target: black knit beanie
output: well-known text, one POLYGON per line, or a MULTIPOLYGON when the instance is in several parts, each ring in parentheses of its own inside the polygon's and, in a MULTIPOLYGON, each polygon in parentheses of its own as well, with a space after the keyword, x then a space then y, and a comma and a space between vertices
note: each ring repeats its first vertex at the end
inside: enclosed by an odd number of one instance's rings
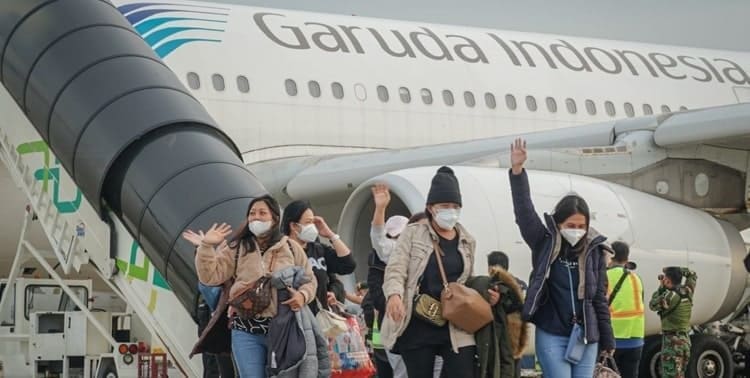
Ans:
POLYGON ((462 200, 458 181, 452 169, 444 165, 443 167, 439 168, 432 180, 431 186, 428 194, 426 204, 429 205, 437 203, 455 203, 462 207, 462 200))

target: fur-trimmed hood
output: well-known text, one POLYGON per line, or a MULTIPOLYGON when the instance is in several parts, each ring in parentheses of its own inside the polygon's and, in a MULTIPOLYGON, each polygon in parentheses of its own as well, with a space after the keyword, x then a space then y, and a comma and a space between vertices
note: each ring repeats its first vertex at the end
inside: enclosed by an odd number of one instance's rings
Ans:
MULTIPOLYGON (((520 359, 523 355, 524 350, 528 347, 529 339, 529 332, 527 322, 523 321, 521 315, 521 309, 519 306, 518 310, 506 313, 507 319, 508 332, 514 359, 520 359)), ((489 273, 490 277, 492 281, 500 281, 504 285, 511 289, 518 299, 518 302, 522 305, 525 298, 517 279, 507 271, 500 267, 491 267, 489 273)))

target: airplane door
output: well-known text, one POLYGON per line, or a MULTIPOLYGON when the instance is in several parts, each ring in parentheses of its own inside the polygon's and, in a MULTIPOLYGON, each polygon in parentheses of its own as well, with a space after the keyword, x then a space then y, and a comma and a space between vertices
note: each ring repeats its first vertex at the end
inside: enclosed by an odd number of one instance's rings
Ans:
POLYGON ((733 89, 738 103, 750 103, 750 87, 744 87, 734 86, 733 89))

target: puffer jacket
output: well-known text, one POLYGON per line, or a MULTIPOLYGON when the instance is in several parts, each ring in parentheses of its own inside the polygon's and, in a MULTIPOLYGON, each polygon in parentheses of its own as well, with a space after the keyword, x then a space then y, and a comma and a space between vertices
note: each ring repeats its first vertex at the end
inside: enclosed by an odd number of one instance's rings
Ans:
MULTIPOLYGON (((308 306, 303 306, 301 310, 294 313, 294 317, 298 325, 303 331, 305 339, 305 356, 289 368, 279 372, 271 377, 282 378, 330 378, 331 368, 328 353, 328 343, 319 326, 317 320, 308 306)), ((306 283, 304 272, 300 266, 286 268, 273 274, 272 284, 277 288, 289 287, 298 288, 306 283)), ((274 344, 274 340, 269 339, 266 343, 270 346, 274 344)), ((279 356, 283 359, 287 356, 279 356)))
MULTIPOLYGON (((396 249, 390 257, 384 274, 383 292, 386 299, 393 295, 400 295, 405 311, 404 318, 397 322, 386 316, 381 327, 381 341, 386 349, 392 349, 398 337, 404 332, 412 317, 413 298, 418 292, 419 279, 424 272, 428 262, 428 258, 434 251, 433 241, 438 242, 438 236, 429 224, 424 222, 409 225, 400 235, 396 249)), ((461 224, 456 224, 459 239, 458 250, 464 260, 464 270, 456 282, 464 283, 473 272, 474 256, 476 243, 474 239, 461 224)), ((452 349, 457 353, 459 348, 467 346, 475 345, 474 335, 461 330, 449 323, 449 330, 452 349)))
MULTIPOLYGON (((515 217, 522 236, 532 252, 532 271, 528 290, 522 313, 524 320, 532 320, 547 292, 547 279, 552 263, 559 255, 561 248, 561 236, 554 220, 549 214, 545 214, 546 226, 537 214, 531 199, 527 173, 525 169, 521 174, 515 175, 509 171, 515 217)), ((593 228, 589 227, 586 243, 587 248, 579 257, 579 285, 577 289, 577 298, 583 300, 585 343, 594 343, 598 342, 601 350, 615 349, 615 342, 610 319, 607 296, 606 255, 612 253, 611 249, 605 242, 606 238, 598 234, 593 228)))

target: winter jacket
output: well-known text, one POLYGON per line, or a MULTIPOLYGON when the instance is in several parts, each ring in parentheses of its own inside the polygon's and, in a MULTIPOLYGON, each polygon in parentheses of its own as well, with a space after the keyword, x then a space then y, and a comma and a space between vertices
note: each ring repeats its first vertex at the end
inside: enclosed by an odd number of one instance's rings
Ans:
POLYGON ((490 277, 480 276, 470 278, 467 282, 467 286, 476 290, 489 302, 488 290, 495 284, 499 285, 500 301, 493 307, 494 321, 475 333, 478 360, 479 364, 478 378, 513 378, 515 374, 515 360, 520 358, 528 343, 528 326, 521 318, 520 314, 523 302, 521 290, 514 277, 501 268, 491 270, 490 277))
MULTIPOLYGON (((381 340, 386 349, 391 350, 397 339, 404 331, 411 320, 413 308, 413 298, 418 294, 419 279, 424 272, 428 262, 428 257, 433 253, 434 247, 433 242, 437 243, 439 239, 437 234, 428 223, 416 223, 408 226, 401 234, 398 240, 397 246, 390 257, 385 272, 383 290, 386 300, 392 295, 400 295, 405 310, 405 314, 401 321, 397 322, 386 316, 381 327, 381 340)), ((463 260, 464 270, 456 282, 465 283, 473 270, 476 241, 461 224, 456 224, 459 239, 458 250, 463 260)), ((466 332, 449 323, 449 330, 452 349, 457 353, 459 348, 467 346, 475 345, 474 335, 466 332)))
MULTIPOLYGON (((303 330, 305 347, 304 357, 298 361, 283 361, 289 356, 273 356, 279 359, 277 364, 291 367, 270 376, 281 378, 326 378, 330 376, 330 361, 328 355, 328 343, 309 307, 304 305, 300 311, 294 312, 293 317, 299 327, 303 330)), ((302 267, 288 267, 283 270, 275 272, 272 277, 272 283, 274 287, 279 288, 288 287, 299 288, 307 282, 302 267)), ((283 341, 272 339, 276 333, 270 331, 267 343, 269 347, 269 353, 273 353, 271 346, 283 341)), ((271 325, 272 330, 274 326, 286 326, 273 321, 279 319, 273 318, 271 325)))
MULTIPOLYGON (((262 255, 258 251, 244 253, 244 247, 231 248, 224 242, 216 253, 213 246, 202 243, 197 249, 195 260, 196 269, 200 282, 210 286, 217 286, 232 278, 235 271, 235 254, 240 252, 236 269, 236 277, 229 294, 230 301, 250 288, 254 282, 266 274, 271 264, 272 257, 274 258, 273 267, 274 272, 279 271, 291 266, 298 266, 303 268, 307 282, 298 289, 303 293, 308 304, 315 298, 317 284, 304 250, 295 242, 285 236, 262 255)), ((277 310, 277 290, 272 288, 272 303, 259 315, 265 317, 273 317, 277 310)))
MULTIPOLYGON (((554 220, 550 215, 545 214, 546 225, 537 214, 531 199, 527 173, 525 169, 521 174, 515 175, 509 171, 515 217, 522 236, 532 253, 532 272, 522 314, 525 320, 531 320, 547 294, 547 280, 549 271, 553 262, 559 255, 561 248, 561 236, 554 220)), ((607 295, 606 254, 612 253, 611 249, 603 242, 607 239, 599 234, 590 226, 586 236, 586 248, 579 256, 579 284, 577 290, 577 298, 583 301, 583 315, 586 343, 599 343, 600 350, 614 349, 615 343, 610 318, 607 295)))

